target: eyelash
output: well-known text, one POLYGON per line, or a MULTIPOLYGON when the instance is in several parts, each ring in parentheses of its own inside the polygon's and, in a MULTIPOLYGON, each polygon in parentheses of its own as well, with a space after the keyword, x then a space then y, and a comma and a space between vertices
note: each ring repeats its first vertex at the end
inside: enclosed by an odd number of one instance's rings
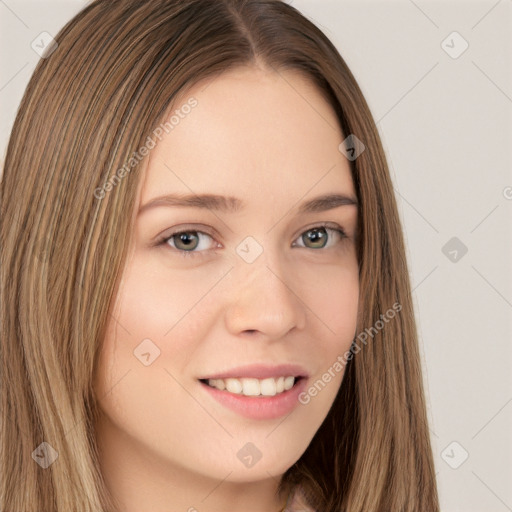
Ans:
MULTIPOLYGON (((190 228, 188 229, 183 229, 176 231, 157 240, 156 245, 169 247, 172 251, 177 253, 186 258, 189 257, 203 257, 209 251, 214 249, 199 251, 186 251, 172 247, 168 244, 169 240, 178 235, 186 233, 194 233, 206 235, 213 239, 213 236, 209 233, 196 229, 190 228)), ((337 233, 340 237, 340 241, 346 238, 348 238, 344 230, 338 225, 330 223, 321 223, 305 230, 296 238, 299 239, 303 234, 318 228, 325 228, 327 232, 332 232, 337 233)), ((300 246, 300 248, 309 249, 316 251, 324 249, 325 248, 316 249, 300 246)))

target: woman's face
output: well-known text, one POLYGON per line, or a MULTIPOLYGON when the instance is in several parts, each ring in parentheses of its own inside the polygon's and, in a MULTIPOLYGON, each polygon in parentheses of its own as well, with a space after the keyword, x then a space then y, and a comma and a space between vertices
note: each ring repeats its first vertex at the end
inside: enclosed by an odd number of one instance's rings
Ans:
POLYGON ((133 471, 148 475, 158 467, 159 474, 177 474, 235 482, 256 481, 281 475, 300 458, 328 413, 342 381, 342 371, 333 371, 337 359, 349 349, 355 334, 358 305, 358 266, 354 239, 357 222, 357 206, 346 201, 317 202, 305 207, 312 199, 334 194, 356 199, 348 161, 338 148, 343 139, 335 113, 317 90, 295 72, 274 73, 245 67, 193 87, 173 109, 172 127, 150 151, 139 193, 132 241, 112 309, 94 386, 103 412, 97 431, 105 458, 116 459, 113 471, 130 464, 133 471), (237 198, 188 201, 188 205, 166 196, 188 196, 193 194, 237 198), (224 376, 211 384, 232 390, 215 389, 200 380, 224 376), (315 397, 306 392, 317 382, 315 397), (330 370, 331 379, 321 377, 330 370))

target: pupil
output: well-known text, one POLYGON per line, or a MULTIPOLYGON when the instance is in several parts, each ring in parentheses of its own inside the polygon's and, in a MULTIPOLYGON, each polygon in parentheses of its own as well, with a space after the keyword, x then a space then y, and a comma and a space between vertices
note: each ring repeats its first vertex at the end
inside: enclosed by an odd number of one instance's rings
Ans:
MULTIPOLYGON (((310 235, 306 235, 310 242, 314 244, 316 244, 320 243, 320 247, 324 247, 326 240, 326 233, 325 228, 315 228, 307 232, 311 234, 310 235)), ((319 247, 314 247, 317 248, 319 247)))
POLYGON ((188 232, 186 233, 182 233, 177 235, 178 239, 179 239, 179 243, 183 244, 185 249, 190 249, 191 245, 194 246, 195 249, 194 242, 198 242, 197 241, 197 235, 193 234, 192 237, 190 234, 194 232, 188 232), (196 240, 191 240, 191 238, 195 238, 196 240))

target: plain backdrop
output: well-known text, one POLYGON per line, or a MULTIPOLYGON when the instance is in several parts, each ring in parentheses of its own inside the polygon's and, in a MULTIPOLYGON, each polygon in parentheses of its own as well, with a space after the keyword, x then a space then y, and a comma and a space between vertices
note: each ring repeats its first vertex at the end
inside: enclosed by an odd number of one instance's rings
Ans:
MULTIPOLYGON (((511 171, 512 99, 512 46, 511 42, 512 0, 470 1, 385 0, 363 1, 294 0, 289 2, 314 22, 330 37, 355 75, 372 110, 387 153, 406 238, 411 279, 418 323, 434 454, 443 512, 512 512, 512 346, 512 175, 511 171)), ((83 0, 43 1, 0 0, 0 159, 4 158, 6 145, 21 97, 39 57, 31 46, 43 31, 55 36, 61 27, 87 3, 83 0)))

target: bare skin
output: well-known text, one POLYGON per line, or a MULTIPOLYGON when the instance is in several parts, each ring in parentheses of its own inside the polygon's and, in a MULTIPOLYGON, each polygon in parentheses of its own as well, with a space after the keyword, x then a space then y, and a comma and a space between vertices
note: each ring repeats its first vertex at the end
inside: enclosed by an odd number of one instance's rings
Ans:
POLYGON ((149 154, 134 214, 134 232, 103 346, 95 383, 102 413, 97 432, 102 467, 109 489, 122 506, 121 511, 277 512, 283 508, 287 497, 275 495, 281 475, 301 457, 328 413, 343 379, 341 371, 306 405, 299 404, 288 416, 274 419, 249 419, 227 408, 213 399, 198 378, 241 365, 295 363, 306 369, 310 386, 349 348, 355 335, 359 290, 358 267, 354 239, 357 223, 357 205, 344 205, 317 212, 298 213, 301 204, 315 197, 336 193, 356 198, 348 161, 337 148, 344 138, 333 110, 314 86, 293 71, 275 72, 253 67, 234 70, 207 82, 194 85, 182 98, 196 97, 198 104, 149 154), (186 206, 157 205, 139 212, 139 208, 158 196, 177 194, 215 194, 238 197, 246 206, 236 212, 186 206), (161 351, 159 357, 146 367, 133 352, 147 338, 161 351), (246 262, 236 248, 250 235, 263 251, 252 263, 246 262), (250 441, 263 456, 250 468, 236 454, 250 441), (329 223, 328 229, 320 230, 326 245, 307 237, 313 228, 329 223), (191 232, 187 248, 173 232, 191 232))

